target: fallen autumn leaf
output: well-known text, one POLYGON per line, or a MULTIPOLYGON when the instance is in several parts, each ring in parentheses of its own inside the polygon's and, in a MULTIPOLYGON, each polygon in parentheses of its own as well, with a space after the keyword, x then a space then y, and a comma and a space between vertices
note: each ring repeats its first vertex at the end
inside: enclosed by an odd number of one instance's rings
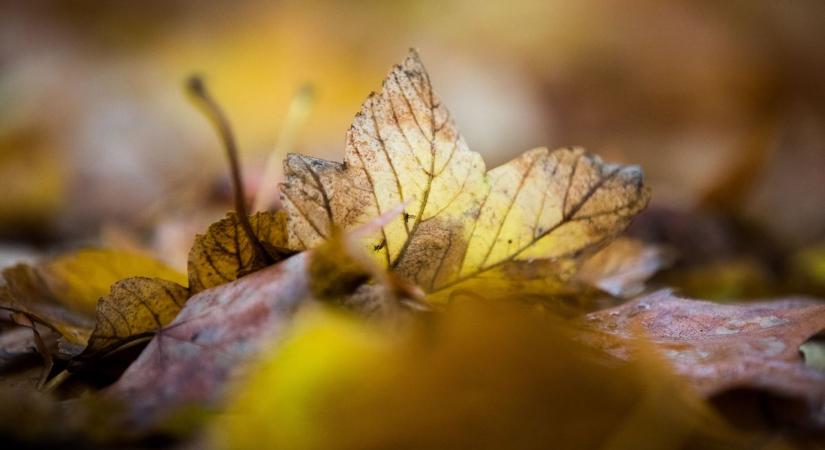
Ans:
POLYGON ((806 299, 790 299, 767 302, 724 305, 710 302, 679 298, 665 290, 612 308, 586 315, 586 324, 604 333, 586 336, 599 346, 624 359, 630 359, 636 342, 649 342, 670 362, 677 373, 687 378, 700 393, 708 397, 736 388, 753 388, 801 400, 808 410, 807 417, 817 428, 825 425, 825 373, 805 365, 799 349, 802 344, 825 329, 825 303, 806 299))
POLYGON ((288 230, 290 246, 295 249, 311 248, 328 237, 334 226, 349 229, 401 203, 411 202, 404 214, 364 241, 363 246, 379 263, 427 291, 432 301, 445 300, 453 290, 472 288, 473 282, 483 281, 487 290, 497 280, 502 290, 549 292, 557 281, 569 277, 584 255, 591 253, 622 231, 636 213, 646 206, 649 196, 638 167, 607 164, 580 149, 566 148, 551 151, 545 148, 531 150, 505 165, 486 172, 482 156, 469 150, 441 100, 435 95, 426 71, 414 49, 402 64, 391 69, 380 92, 370 94, 348 132, 343 164, 290 153, 285 162, 286 181, 282 186, 282 202, 289 215, 288 230))

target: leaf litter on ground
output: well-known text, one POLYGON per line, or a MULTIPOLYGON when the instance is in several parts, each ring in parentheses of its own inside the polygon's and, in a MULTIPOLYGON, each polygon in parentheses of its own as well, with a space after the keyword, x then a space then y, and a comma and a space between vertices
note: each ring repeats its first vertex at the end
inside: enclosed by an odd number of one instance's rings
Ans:
POLYGON ((369 95, 348 132, 342 164, 295 154, 287 155, 281 192, 284 210, 247 215, 231 128, 201 82, 190 83, 190 90, 204 106, 226 145, 236 191, 236 210, 197 237, 189 256, 188 278, 146 265, 139 271, 105 272, 88 277, 71 270, 54 277, 49 265, 13 267, 0 291, 0 305, 33 324, 46 326, 61 336, 64 353, 80 359, 105 353, 133 339, 153 337, 142 353, 102 398, 124 402, 125 414, 112 421, 157 426, 189 407, 221 411, 230 394, 236 405, 251 402, 266 423, 299 423, 295 430, 277 426, 268 431, 229 427, 229 442, 262 436, 310 448, 460 444, 474 441, 462 428, 481 426, 495 442, 520 446, 504 439, 514 430, 525 433, 523 447, 568 438, 583 448, 636 448, 643 443, 709 443, 723 447, 742 438, 719 421, 700 398, 747 386, 803 399, 808 407, 800 421, 822 428, 822 374, 800 363, 799 346, 824 329, 822 304, 792 301, 726 307, 656 294, 583 317, 576 329, 585 339, 568 335, 570 323, 548 320, 542 333, 525 335, 518 326, 473 332, 456 341, 437 333, 382 360, 375 375, 349 344, 345 324, 341 343, 324 329, 341 330, 337 321, 320 321, 330 349, 315 349, 333 359, 327 365, 313 366, 314 355, 288 352, 294 314, 333 304, 358 313, 348 318, 356 327, 373 326, 364 317, 405 318, 392 333, 365 333, 389 346, 410 329, 462 317, 463 304, 485 303, 485 297, 511 304, 532 296, 542 300, 530 313, 545 318, 560 295, 583 295, 594 287, 614 297, 630 297, 643 291, 648 277, 670 262, 667 250, 625 239, 614 240, 647 204, 650 194, 638 167, 609 164, 579 148, 534 149, 488 172, 482 159, 467 146, 433 88, 417 53, 412 50, 402 64, 392 67, 379 92, 369 95), (297 398, 277 383, 297 370, 310 377, 355 380, 357 403, 326 402, 348 420, 308 415, 306 398, 337 399, 324 389, 297 398), (575 429, 601 407, 611 416, 641 400, 621 426, 607 419, 599 424, 614 431, 595 440, 576 433, 560 437, 544 419, 560 417, 575 429), (429 418, 430 434, 407 428, 418 402, 442 401, 444 411, 429 418), (254 371, 261 350, 286 374, 254 371), (483 392, 499 410, 474 409, 473 393, 483 392), (314 441, 310 432, 337 430, 337 442, 314 441), (676 391, 626 390, 655 384, 660 377, 676 391), (284 398, 261 395, 272 375, 284 398), (650 423, 671 425, 670 432, 654 436, 644 433, 650 423), (571 415, 557 401, 594 405, 571 415), (250 379, 246 394, 234 398, 228 390, 250 379), (608 388, 604 396, 581 403, 596 386, 608 388), (522 404, 537 392, 546 392, 546 403, 522 404), (563 396, 547 379, 582 395, 563 396), (513 405, 525 405, 541 414, 531 418, 513 405), (605 367, 628 372, 606 386, 612 372, 605 367), (473 391, 471 380, 478 375, 483 391, 473 391), (356 371, 345 363, 349 356, 356 358, 356 371), (370 429, 376 419, 387 427, 370 429), (424 315, 409 315, 409 311, 433 311, 424 315), (547 343, 533 352, 534 341, 547 343), (539 370, 524 378, 536 363, 539 370))

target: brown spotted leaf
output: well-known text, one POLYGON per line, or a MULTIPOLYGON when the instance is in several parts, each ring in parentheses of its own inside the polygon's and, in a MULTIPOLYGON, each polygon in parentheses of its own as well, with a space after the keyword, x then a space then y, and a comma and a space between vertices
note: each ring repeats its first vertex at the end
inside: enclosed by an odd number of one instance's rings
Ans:
MULTIPOLYGON (((211 225, 205 234, 197 236, 189 254, 188 266, 190 290, 192 294, 232 281, 244 275, 265 267, 268 263, 256 251, 242 227, 235 213, 231 212, 223 219, 211 225)), ((284 213, 280 212, 259 212, 249 217, 251 226, 257 238, 263 245, 269 257, 274 261, 282 260, 289 253, 284 250, 287 245, 285 229, 286 217, 284 213)))
POLYGON ((723 304, 679 298, 664 290, 614 308, 593 313, 587 316, 588 323, 606 334, 594 336, 595 342, 617 356, 629 359, 632 341, 644 338, 652 342, 670 362, 678 373, 689 379, 699 392, 709 396, 739 388, 761 389, 782 396, 801 399, 810 407, 812 415, 821 414, 825 405, 825 373, 805 365, 800 353, 800 346, 813 336, 825 330, 825 303, 802 299, 742 304, 723 304))
POLYGON ((468 148, 444 105, 433 91, 430 79, 417 54, 413 50, 403 63, 391 69, 380 92, 369 95, 347 134, 343 164, 291 153, 285 162, 286 183, 282 184, 282 200, 289 217, 289 247, 296 249, 311 248, 326 239, 335 225, 348 230, 400 204, 408 204, 404 214, 364 240, 362 245, 384 266, 420 286, 436 299, 458 288, 467 288, 481 279, 488 287, 494 279, 507 291, 517 283, 519 289, 546 291, 554 286, 548 276, 566 277, 582 255, 599 247, 625 228, 633 216, 645 206, 649 196, 638 167, 608 164, 582 150, 573 148, 531 150, 503 166, 487 171, 481 156, 468 148))
POLYGON ((99 301, 95 320, 96 324, 87 345, 80 354, 79 358, 89 358, 98 356, 136 338, 150 335, 173 320, 181 310, 189 295, 189 290, 175 283, 165 280, 141 277, 123 279, 113 285, 110 293, 99 301))

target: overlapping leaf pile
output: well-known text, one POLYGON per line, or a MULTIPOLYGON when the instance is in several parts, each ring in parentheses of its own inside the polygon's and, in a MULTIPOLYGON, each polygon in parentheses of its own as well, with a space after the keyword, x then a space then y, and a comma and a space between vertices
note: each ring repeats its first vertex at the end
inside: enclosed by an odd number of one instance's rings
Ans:
POLYGON ((69 357, 101 350, 113 341, 124 339, 157 329, 177 314, 186 298, 186 289, 176 282, 184 282, 183 276, 162 264, 143 256, 103 250, 84 250, 71 254, 63 255, 35 266, 19 265, 3 270, 4 285, 0 291, 0 307, 13 312, 35 330, 43 326, 58 333, 61 346, 51 350, 57 355, 69 357))
MULTIPOLYGON (((503 166, 487 172, 479 155, 468 150, 447 112, 434 94, 423 66, 415 53, 391 72, 380 94, 371 94, 348 134, 345 162, 341 164, 290 154, 285 163, 287 179, 282 189, 287 219, 285 233, 270 240, 274 247, 286 236, 286 247, 298 251, 309 250, 328 240, 339 229, 350 231, 366 225, 370 232, 338 238, 368 255, 373 263, 426 292, 428 302, 438 303, 475 290, 478 285, 512 294, 549 296, 561 292, 575 265, 619 233, 645 204, 648 197, 639 168, 609 165, 579 149, 533 150, 503 166), (405 208, 377 225, 374 220, 401 205, 405 208)), ((279 329, 299 303, 327 297, 319 286, 336 286, 340 296, 353 293, 345 302, 362 311, 397 299, 392 286, 363 285, 365 270, 349 269, 369 266, 368 262, 349 264, 321 249, 296 256, 281 265, 222 288, 205 292, 191 299, 186 309, 164 330, 111 390, 140 406, 138 417, 182 403, 221 397, 214 383, 225 378, 244 353, 279 329), (218 349, 233 356, 204 365, 218 349), (252 308, 261 328, 246 322, 252 308), (241 340, 244 349, 225 350, 241 340), (159 378, 168 389, 156 389, 159 378), (312 263, 326 268, 313 271, 312 263), (350 286, 343 278, 358 281, 350 286)), ((212 235, 198 240, 190 258, 190 288, 209 287, 202 280, 231 281, 231 275, 259 267, 248 239, 239 244, 238 258, 214 262, 217 257, 231 255, 219 241, 230 242, 242 235, 237 224, 213 224, 212 235)), ((252 224, 284 224, 260 218, 252 224)))
MULTIPOLYGON (((443 448, 487 445, 532 448, 563 441, 581 448, 636 448, 645 442, 645 422, 666 411, 679 444, 727 446, 749 441, 726 427, 701 399, 732 389, 753 388, 804 401, 804 411, 793 424, 821 431, 825 397, 825 375, 805 365, 797 348, 825 328, 825 305, 812 301, 719 306, 658 293, 584 316, 584 311, 644 292, 646 280, 670 259, 665 250, 627 239, 614 240, 646 205, 650 196, 639 167, 609 164, 579 148, 534 149, 499 167, 487 171, 481 156, 468 148, 414 51, 392 69, 379 92, 368 96, 347 135, 342 163, 291 154, 286 158, 281 211, 255 213, 247 222, 233 212, 195 239, 186 277, 142 257, 99 251, 87 251, 5 271, 0 306, 33 331, 43 358, 71 359, 68 367, 89 370, 116 350, 152 337, 145 349, 103 396, 123 403, 125 412, 112 421, 157 428, 193 408, 222 410, 231 398, 235 413, 253 415, 219 429, 217 441, 238 446, 261 442, 295 448, 443 448), (292 325, 297 313, 342 305, 355 315, 341 321, 325 314, 308 329, 292 325), (497 327, 488 310, 473 322, 463 304, 498 304, 505 324, 497 327), (574 312, 578 321, 555 318, 569 297, 600 299, 574 312), (601 413, 570 406, 595 389, 603 389, 602 397, 583 401, 605 403, 601 413), (422 399, 444 402, 443 413, 423 410, 422 399), (625 407, 637 412, 624 424, 615 420, 625 407), (643 388, 661 382, 679 395, 643 388), (425 430, 406 428, 428 414, 425 430), (602 431, 581 428, 593 416, 602 431), (339 410, 342 422, 318 412, 339 410), (489 430, 474 437, 467 428, 489 430), (58 346, 43 336, 56 333, 58 346), (314 438, 332 433, 341 439, 314 438), (627 380, 629 391, 614 380, 627 380)), ((650 441, 667 445, 667 432, 650 441)))

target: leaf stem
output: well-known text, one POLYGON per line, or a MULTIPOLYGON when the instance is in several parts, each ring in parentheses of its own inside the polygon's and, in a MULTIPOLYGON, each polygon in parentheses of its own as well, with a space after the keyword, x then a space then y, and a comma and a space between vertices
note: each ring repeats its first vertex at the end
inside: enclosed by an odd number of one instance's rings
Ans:
POLYGON ((237 147, 233 132, 228 120, 220 107, 207 90, 201 77, 194 75, 187 80, 187 89, 190 95, 195 99, 202 110, 212 123, 223 142, 230 166, 230 173, 234 190, 235 207, 238 220, 251 243, 257 257, 268 265, 273 263, 274 261, 255 234, 250 223, 245 201, 245 193, 241 174, 237 147))

